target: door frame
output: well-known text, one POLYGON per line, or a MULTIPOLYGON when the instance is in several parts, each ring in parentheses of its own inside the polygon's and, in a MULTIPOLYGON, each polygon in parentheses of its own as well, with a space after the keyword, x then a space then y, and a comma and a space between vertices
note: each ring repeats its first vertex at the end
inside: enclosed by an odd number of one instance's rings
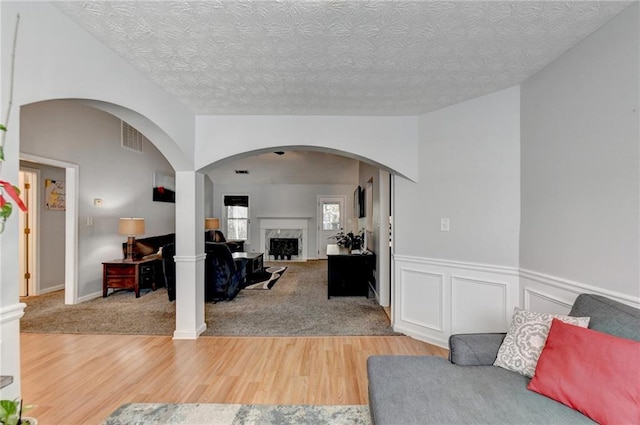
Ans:
MULTIPOLYGON (((27 224, 30 230, 31 240, 28 257, 31 264, 30 271, 31 277, 28 284, 27 293, 30 295, 40 295, 40 248, 39 239, 40 235, 39 231, 40 215, 39 195, 38 191, 41 178, 41 170, 20 165, 19 172, 32 175, 33 179, 29 182, 31 186, 29 192, 28 200, 22 195, 29 209, 29 219, 27 224)), ((20 292, 22 297, 22 286, 24 281, 23 272, 23 263, 25 255, 24 248, 24 220, 25 212, 19 210, 21 226, 19 246, 20 250, 20 264, 19 268, 20 278, 20 292)))
MULTIPOLYGON (((26 161, 57 167, 65 169, 65 188, 66 192, 65 197, 66 204, 65 211, 65 304, 74 304, 78 303, 78 217, 79 192, 79 167, 77 164, 25 153, 20 153, 20 159, 26 161)), ((37 243, 37 250, 39 250, 39 240, 37 243)))
POLYGON ((347 199, 345 195, 317 195, 317 209, 316 220, 317 218, 316 235, 317 248, 316 250, 318 259, 327 259, 326 254, 323 258, 320 254, 321 253, 322 237, 322 221, 322 210, 321 205, 324 200, 334 200, 338 201, 342 204, 342 208, 340 218, 340 230, 344 230, 345 226, 345 217, 347 209, 346 201, 347 199))

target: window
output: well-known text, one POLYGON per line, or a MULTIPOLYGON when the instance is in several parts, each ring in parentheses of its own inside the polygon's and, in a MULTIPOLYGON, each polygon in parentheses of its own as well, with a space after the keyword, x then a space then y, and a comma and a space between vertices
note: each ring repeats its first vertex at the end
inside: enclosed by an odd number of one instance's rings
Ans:
POLYGON ((341 228, 340 223, 340 203, 323 203, 322 207, 323 223, 323 230, 338 230, 341 228))
POLYGON ((249 195, 224 195, 224 201, 227 233, 226 238, 229 240, 248 240, 249 230, 249 195))

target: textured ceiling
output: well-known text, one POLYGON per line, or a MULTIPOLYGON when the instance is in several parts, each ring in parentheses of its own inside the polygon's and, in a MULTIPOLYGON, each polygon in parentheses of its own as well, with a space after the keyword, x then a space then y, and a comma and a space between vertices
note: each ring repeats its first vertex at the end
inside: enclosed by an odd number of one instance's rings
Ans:
POLYGON ((70 1, 53 3, 63 12, 198 114, 416 115, 521 83, 632 3, 609 1, 371 1, 356 0, 238 1, 218 0, 213 1, 70 1))

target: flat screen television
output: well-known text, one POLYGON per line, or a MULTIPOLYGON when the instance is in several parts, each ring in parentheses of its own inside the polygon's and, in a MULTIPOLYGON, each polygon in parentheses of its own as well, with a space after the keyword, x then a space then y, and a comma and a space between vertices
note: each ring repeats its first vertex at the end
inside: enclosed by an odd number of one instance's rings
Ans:
POLYGON ((365 217, 365 202, 364 189, 359 185, 354 192, 354 216, 360 218, 365 217))

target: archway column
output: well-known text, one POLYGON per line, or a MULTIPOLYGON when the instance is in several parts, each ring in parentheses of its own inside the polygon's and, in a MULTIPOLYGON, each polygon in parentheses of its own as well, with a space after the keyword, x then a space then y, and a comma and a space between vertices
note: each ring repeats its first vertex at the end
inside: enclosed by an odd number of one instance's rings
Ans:
POLYGON ((204 249, 204 175, 193 171, 177 171, 176 176, 176 254, 175 258, 176 268, 176 328, 174 332, 174 339, 196 339, 206 328, 204 313, 204 262, 205 258, 204 249))
MULTIPOLYGON (((21 367, 20 346, 20 327, 19 320, 23 316, 26 305, 19 301, 19 269, 18 240, 20 233, 18 223, 18 210, 14 201, 13 203, 14 211, 5 224, 4 232, 0 234, 0 376, 10 376, 14 379, 12 384, 0 389, 0 399, 13 399, 21 395, 21 386, 20 371, 21 367)), ((8 181, 14 184, 18 183, 19 165, 19 134, 20 124, 19 115, 14 111, 8 126, 9 130, 6 134, 6 143, 4 148, 5 160, 0 165, 0 180, 8 181)), ((4 109, 1 114, 4 120, 4 109)), ((7 103, 0 102, 3 107, 7 103)), ((0 88, 0 99, 2 95, 0 88)))

